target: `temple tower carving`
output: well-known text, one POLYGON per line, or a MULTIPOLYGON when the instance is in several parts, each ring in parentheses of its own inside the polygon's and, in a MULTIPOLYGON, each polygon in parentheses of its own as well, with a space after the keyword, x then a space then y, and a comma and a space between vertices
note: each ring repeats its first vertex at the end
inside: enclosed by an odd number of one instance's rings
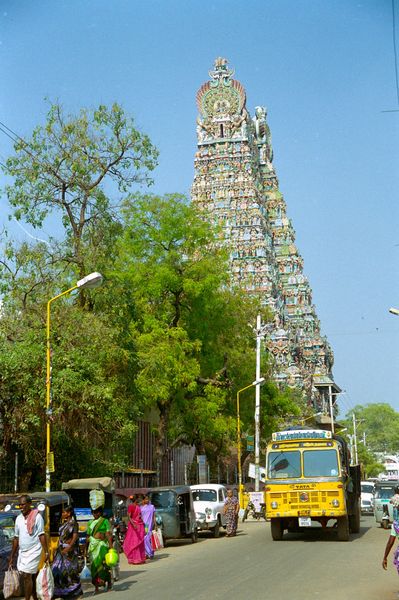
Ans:
POLYGON ((274 324, 265 342, 274 362, 274 377, 279 384, 302 388, 308 400, 316 410, 324 410, 329 395, 340 391, 332 378, 333 353, 325 337, 321 336, 320 325, 312 299, 312 291, 303 270, 303 260, 295 243, 295 234, 273 165, 273 150, 266 109, 261 106, 256 106, 254 117, 250 116, 246 106, 246 93, 241 83, 233 78, 234 73, 224 58, 218 58, 209 74, 210 80, 202 85, 197 94, 198 117, 197 122, 198 147, 194 163, 195 171, 192 189, 192 201, 203 211, 207 218, 220 226, 223 233, 223 243, 229 247, 232 282, 240 284, 248 293, 259 295, 263 304, 269 306, 274 315, 274 324))

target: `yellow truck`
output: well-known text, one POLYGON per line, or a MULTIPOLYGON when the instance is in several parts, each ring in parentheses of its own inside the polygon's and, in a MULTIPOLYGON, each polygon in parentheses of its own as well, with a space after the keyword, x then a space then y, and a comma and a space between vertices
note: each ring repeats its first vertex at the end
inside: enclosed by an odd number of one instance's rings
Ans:
POLYGON ((348 446, 344 438, 329 431, 297 427, 273 433, 272 438, 267 447, 266 464, 265 498, 267 519, 271 521, 271 531, 273 540, 281 540, 285 530, 299 532, 312 526, 312 521, 318 521, 324 529, 330 526, 336 527, 337 536, 340 541, 348 541, 350 532, 358 534, 360 527, 360 509, 361 477, 359 465, 351 466, 348 446))

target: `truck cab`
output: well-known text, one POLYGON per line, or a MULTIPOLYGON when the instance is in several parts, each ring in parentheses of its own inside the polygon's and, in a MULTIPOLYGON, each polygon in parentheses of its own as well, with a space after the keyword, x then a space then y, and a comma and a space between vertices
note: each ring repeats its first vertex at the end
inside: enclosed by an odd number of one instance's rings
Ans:
POLYGON ((271 522, 271 532, 274 540, 281 540, 285 530, 300 531, 312 526, 312 521, 319 522, 325 529, 331 521, 336 528, 339 540, 345 541, 349 540, 349 532, 358 533, 360 528, 360 466, 350 465, 350 456, 346 442, 341 436, 335 435, 330 431, 298 427, 274 433, 267 447, 267 469, 265 487, 266 515, 271 522))

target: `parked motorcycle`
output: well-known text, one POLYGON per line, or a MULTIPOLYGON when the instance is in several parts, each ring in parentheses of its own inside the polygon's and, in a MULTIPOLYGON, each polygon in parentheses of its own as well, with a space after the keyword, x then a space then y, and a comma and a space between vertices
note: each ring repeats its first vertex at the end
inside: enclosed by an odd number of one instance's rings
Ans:
POLYGON ((258 520, 258 521, 262 518, 266 521, 266 517, 265 504, 263 503, 260 504, 260 509, 258 510, 252 501, 249 501, 246 508, 245 507, 244 513, 242 518, 242 522, 246 522, 244 521, 250 516, 254 519, 258 520))

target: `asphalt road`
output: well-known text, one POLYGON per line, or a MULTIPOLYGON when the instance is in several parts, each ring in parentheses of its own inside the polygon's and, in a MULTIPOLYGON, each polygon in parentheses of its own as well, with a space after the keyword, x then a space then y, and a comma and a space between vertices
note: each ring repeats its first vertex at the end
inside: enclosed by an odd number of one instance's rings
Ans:
POLYGON ((272 542, 269 524, 251 521, 239 525, 238 537, 213 539, 202 533, 197 544, 182 540, 170 541, 168 547, 157 552, 155 558, 147 564, 136 567, 128 565, 123 557, 121 564, 121 577, 107 597, 115 596, 115 600, 127 600, 132 598, 166 600, 233 600, 237 599, 256 600, 266 599, 295 600, 398 600, 399 577, 392 563, 393 549, 388 560, 388 572, 383 571, 381 564, 384 550, 389 532, 377 527, 372 517, 362 517, 360 534, 351 537, 350 542, 338 542, 334 531, 324 532, 320 529, 305 530, 303 534, 285 534, 282 541, 272 542))

